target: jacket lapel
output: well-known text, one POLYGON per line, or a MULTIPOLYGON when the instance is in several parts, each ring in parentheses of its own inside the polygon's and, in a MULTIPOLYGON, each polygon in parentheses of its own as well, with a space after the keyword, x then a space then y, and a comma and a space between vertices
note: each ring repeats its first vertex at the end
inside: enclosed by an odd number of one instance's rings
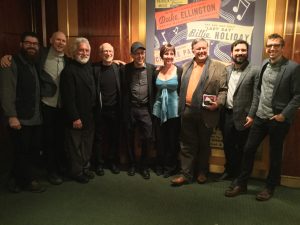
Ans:
POLYGON ((247 74, 250 70, 250 67, 247 67, 241 74, 240 78, 239 78, 235 91, 234 95, 236 93, 240 86, 242 82, 245 78, 247 74))

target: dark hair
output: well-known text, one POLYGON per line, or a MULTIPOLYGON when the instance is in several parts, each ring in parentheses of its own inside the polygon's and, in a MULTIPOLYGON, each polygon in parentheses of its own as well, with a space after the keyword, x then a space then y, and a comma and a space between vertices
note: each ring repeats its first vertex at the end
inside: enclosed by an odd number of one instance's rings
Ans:
POLYGON ((249 45, 247 41, 243 40, 239 39, 241 40, 237 40, 232 43, 231 48, 231 53, 233 50, 233 48, 239 44, 245 44, 248 52, 249 46, 249 45))
POLYGON ((280 39, 281 44, 282 48, 285 44, 285 42, 282 36, 276 33, 272 33, 274 34, 270 34, 268 37, 268 41, 270 39, 280 39))
POLYGON ((163 55, 168 51, 173 51, 175 56, 176 52, 176 51, 174 46, 169 43, 164 45, 160 48, 160 57, 163 58, 163 55))
POLYGON ((35 37, 39 42, 39 39, 37 33, 29 31, 25 31, 27 32, 23 32, 20 37, 22 43, 23 42, 24 42, 26 38, 26 37, 30 36, 31 37, 35 37))

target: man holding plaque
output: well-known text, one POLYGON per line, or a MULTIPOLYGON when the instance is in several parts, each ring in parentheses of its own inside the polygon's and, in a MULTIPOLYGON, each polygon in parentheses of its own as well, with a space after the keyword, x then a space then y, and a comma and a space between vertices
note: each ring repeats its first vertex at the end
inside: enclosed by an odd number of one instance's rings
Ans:
POLYGON ((210 138, 214 127, 216 127, 219 121, 219 113, 220 109, 225 103, 227 89, 226 82, 227 72, 225 66, 221 63, 211 59, 208 55, 208 42, 202 38, 196 39, 192 42, 192 51, 194 55, 193 60, 183 65, 183 70, 179 101, 179 112, 182 118, 180 140, 181 150, 180 154, 181 166, 181 173, 179 177, 174 178, 171 182, 173 186, 178 186, 192 182, 195 176, 198 183, 202 184, 207 181, 208 164, 210 153, 210 138))

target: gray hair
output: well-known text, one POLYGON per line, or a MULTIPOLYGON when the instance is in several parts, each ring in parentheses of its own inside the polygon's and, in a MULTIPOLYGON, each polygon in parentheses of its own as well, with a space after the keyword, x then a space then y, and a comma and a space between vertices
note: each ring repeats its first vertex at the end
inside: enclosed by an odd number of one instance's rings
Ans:
POLYGON ((208 42, 203 38, 197 38, 193 40, 191 46, 193 50, 194 45, 195 45, 200 42, 205 42, 207 45, 208 47, 208 42))
POLYGON ((91 49, 88 39, 87 39, 83 37, 79 37, 75 39, 72 44, 70 48, 70 52, 72 59, 76 59, 75 58, 79 45, 82 43, 86 43, 88 46, 90 51, 91 49))

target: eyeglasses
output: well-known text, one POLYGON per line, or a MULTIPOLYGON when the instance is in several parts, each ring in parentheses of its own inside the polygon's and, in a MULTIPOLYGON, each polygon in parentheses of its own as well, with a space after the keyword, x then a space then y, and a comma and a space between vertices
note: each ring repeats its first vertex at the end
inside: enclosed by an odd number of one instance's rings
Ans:
POLYGON ((26 46, 37 46, 40 44, 37 42, 23 41, 23 44, 26 46))
POLYGON ((270 48, 274 47, 276 49, 282 46, 281 44, 270 44, 266 45, 266 48, 270 48))

